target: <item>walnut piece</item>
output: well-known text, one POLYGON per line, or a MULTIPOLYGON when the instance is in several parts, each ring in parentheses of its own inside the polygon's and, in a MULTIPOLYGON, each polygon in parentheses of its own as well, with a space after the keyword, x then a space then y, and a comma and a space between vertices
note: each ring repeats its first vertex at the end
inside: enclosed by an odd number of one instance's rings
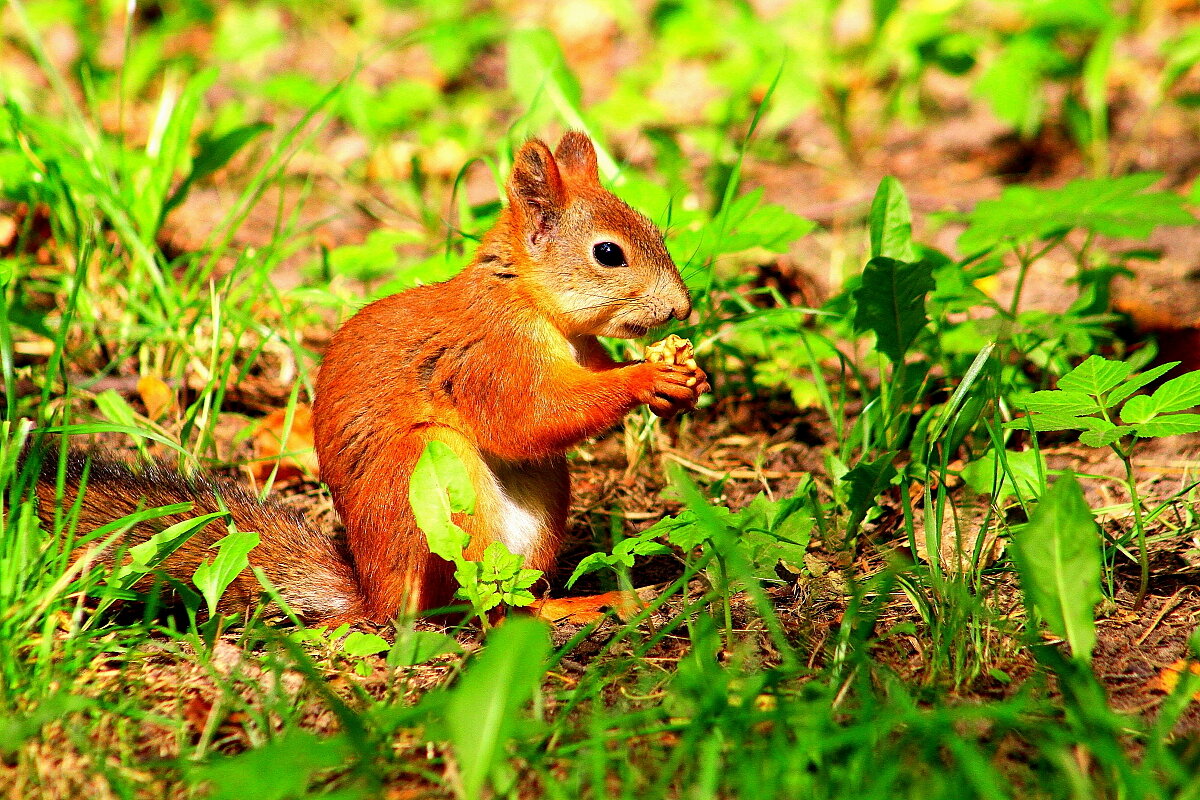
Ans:
MULTIPOLYGON (((690 341, 672 333, 664 339, 647 347, 645 353, 645 361, 652 363, 668 363, 695 369, 697 365, 694 355, 693 345, 690 341)), ((695 386, 696 378, 692 378, 687 381, 687 386, 695 386)))

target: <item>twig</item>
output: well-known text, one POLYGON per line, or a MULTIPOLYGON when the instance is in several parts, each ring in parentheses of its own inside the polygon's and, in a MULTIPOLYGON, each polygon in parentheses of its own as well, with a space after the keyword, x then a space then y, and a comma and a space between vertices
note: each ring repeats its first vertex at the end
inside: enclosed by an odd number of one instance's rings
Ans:
POLYGON ((1168 600, 1152 621, 1146 630, 1135 642, 1135 646, 1141 646, 1162 621, 1168 613, 1172 611, 1179 605, 1180 599, 1180 595, 1185 591, 1194 587, 1185 585, 1179 588, 1168 600))
POLYGON ((721 470, 714 465, 710 466, 703 465, 679 455, 671 451, 664 451, 664 456, 697 473, 713 480, 718 480, 724 478, 731 478, 737 480, 757 480, 761 478, 770 479, 798 478, 811 474, 805 471, 771 471, 740 468, 721 470))

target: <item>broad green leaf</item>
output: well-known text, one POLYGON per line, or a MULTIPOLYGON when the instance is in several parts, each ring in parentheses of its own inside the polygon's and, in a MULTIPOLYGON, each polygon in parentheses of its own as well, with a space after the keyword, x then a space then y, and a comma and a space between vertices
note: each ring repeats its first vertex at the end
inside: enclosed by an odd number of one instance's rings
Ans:
POLYGON ((452 513, 474 513, 476 499, 474 487, 464 465, 456 453, 446 444, 436 440, 429 443, 420 457, 410 478, 409 497, 417 524, 426 535, 432 552, 449 561, 457 561, 462 558, 462 550, 469 540, 468 534, 452 522, 452 513))
POLYGON ((456 595, 469 601, 476 612, 487 611, 499 604, 499 599, 489 585, 482 583, 480 575, 481 571, 479 562, 466 560, 460 555, 453 559, 456 566, 454 577, 459 586, 456 595))
POLYGON ((216 55, 217 63, 254 63, 284 44, 284 11, 280 8, 267 6, 232 4, 219 15, 216 35, 210 45, 212 55, 216 55))
MULTIPOLYGON (((639 537, 623 539, 613 550, 614 555, 646 556, 659 555, 668 555, 672 552, 670 548, 656 540, 639 537)), ((632 560, 628 564, 632 566, 632 560)))
POLYGON ((96 395, 94 401, 105 418, 117 425, 130 426, 136 426, 137 414, 125 399, 114 390, 109 389, 96 395))
POLYGON ((675 517, 666 517, 641 533, 642 537, 666 535, 670 543, 687 552, 701 545, 714 535, 722 535, 717 531, 718 523, 725 533, 732 535, 732 529, 728 524, 735 516, 726 506, 710 506, 708 511, 703 511, 704 518, 700 520, 690 508, 685 508, 675 517))
POLYGON ((931 265, 926 263, 908 263, 885 257, 877 257, 870 260, 863 272, 861 286, 853 292, 857 308, 854 323, 857 330, 864 331, 870 330, 876 334, 877 348, 895 364, 900 363, 920 332, 929 320, 925 312, 926 294, 934 288, 931 265))
POLYGON ((1196 370, 1172 379, 1161 385, 1151 396, 1152 408, 1156 414, 1161 414, 1184 410, 1200 405, 1200 370, 1196 370))
POLYGON ((781 562, 794 570, 804 569, 804 559, 807 549, 805 544, 799 544, 759 531, 743 531, 739 537, 739 542, 747 551, 752 569, 759 580, 780 581, 775 567, 781 562))
POLYGON ((1080 441, 1084 444, 1093 447, 1105 447, 1110 445, 1134 431, 1134 426, 1123 425, 1102 429, 1085 431, 1080 436, 1080 441))
POLYGON ((804 559, 814 523, 808 511, 799 500, 792 498, 773 501, 761 492, 753 501, 734 516, 738 531, 737 540, 749 559, 751 569, 758 580, 779 581, 776 566, 782 562, 794 571, 804 569, 804 559))
POLYGON ((815 525, 815 521, 810 514, 797 510, 776 522, 771 532, 782 543, 786 543, 799 547, 802 555, 807 548, 811 538, 811 532, 815 525))
POLYGON ((1112 361, 1094 354, 1058 381, 1059 390, 1076 391, 1091 395, 1099 396, 1120 384, 1128 376, 1132 369, 1130 365, 1119 361, 1112 361))
POLYGON ((526 29, 515 32, 509 39, 507 49, 507 76, 510 89, 524 107, 530 109, 549 92, 561 93, 562 100, 577 108, 581 107, 582 95, 579 83, 570 70, 558 42, 550 32, 543 29, 526 29))
POLYGON ((211 763, 189 767, 188 780, 195 785, 204 784, 208 787, 204 796, 213 800, 241 800, 252 797, 256 800, 285 800, 289 798, 310 797, 309 788, 318 772, 344 766, 354 753, 344 736, 321 737, 294 726, 264 745, 233 756, 219 757, 211 763))
POLYGON ((447 521, 443 524, 437 523, 419 526, 425 535, 431 552, 447 561, 458 563, 464 558, 463 552, 469 543, 470 537, 462 528, 452 522, 447 521))
POLYGON ((1067 27, 1084 31, 1093 31, 1100 28, 1113 18, 1114 12, 1110 0, 1074 0, 1068 3, 1056 2, 1052 0, 1017 0, 1013 7, 1020 8, 1023 16, 1035 25, 1058 28, 1067 27))
POLYGON ((1042 498, 1028 525, 1013 537, 1013 552, 1027 604, 1035 608, 1051 630, 1069 643, 1074 657, 1086 661, 1090 659, 1096 636, 1095 631, 1094 606, 1100 600, 1101 552, 1099 531, 1076 477, 1068 473, 1060 477, 1042 498))
MULTIPOLYGON (((272 72, 271 76, 256 85, 256 94, 277 104, 296 107, 308 107, 313 99, 324 94, 328 88, 311 75, 294 71, 281 70, 272 72)), ((365 105, 361 94, 370 90, 366 87, 356 83, 341 95, 344 104, 347 95, 351 95, 358 105, 365 105)), ((347 117, 350 124, 358 126, 360 122, 349 109, 345 110, 338 108, 339 113, 347 117)))
POLYGON ((1086 420, 1083 429, 1094 433, 1103 433, 1115 429, 1116 425, 1110 421, 1106 419, 1098 417, 1085 417, 1081 420, 1086 420))
POLYGON ((869 215, 871 252, 872 258, 882 256, 906 262, 917 261, 917 254, 913 246, 911 212, 906 195, 899 181, 891 176, 885 176, 880 183, 872 202, 869 215))
POLYGON ((717 244, 716 253, 738 252, 757 247, 777 253, 786 253, 792 244, 809 233, 816 227, 815 223, 788 210, 782 206, 774 204, 759 204, 724 237, 717 244))
POLYGON ((607 554, 597 552, 589 554, 580 561, 566 583, 567 588, 571 588, 579 578, 592 572, 598 571, 611 566, 613 563, 607 554))
MULTIPOLYGON (((763 202, 765 190, 760 187, 731 199, 721 213, 724 227, 721 238, 714 238, 715 228, 698 227, 690 237, 686 229, 673 232, 673 247, 683 246, 685 260, 695 263, 707 261, 717 255, 740 252, 755 248, 762 248, 777 252, 786 252, 792 243, 808 233, 815 227, 815 223, 797 215, 782 206, 763 202)), ((678 218, 686 222, 690 212, 672 210, 672 219, 678 218)))
MULTIPOLYGON (((386 229, 378 229, 369 233, 365 241, 359 244, 345 245, 328 251, 327 260, 330 271, 336 275, 350 277, 366 283, 397 272, 400 264, 397 248, 420 240, 420 236, 414 232, 386 229)), ((413 265, 408 264, 404 271, 412 270, 413 265)))
MULTIPOLYGON (((1043 104, 1040 92, 1041 78, 1053 45, 1046 33, 1036 30, 1017 34, 997 56, 975 84, 975 92, 986 98, 997 116, 1027 137, 1040 126, 1043 104)), ((966 248, 969 253, 974 248, 966 248)))
POLYGON ((1032 426, 1033 430, 1038 432, 1068 430, 1097 430, 1110 429, 1113 425, 1098 417, 1084 416, 1077 416, 1054 412, 1039 412, 1012 420, 1004 424, 1005 429, 1015 429, 1028 430, 1032 426))
POLYGON ((48 723, 61 720, 74 712, 80 712, 96 707, 101 701, 72 693, 70 685, 56 690, 54 694, 39 698, 37 702, 17 713, 8 712, 0 717, 0 755, 4 755, 7 760, 15 760, 17 752, 21 750, 27 742, 41 736, 43 727, 48 723))
POLYGON ((1046 467, 1044 458, 1039 450, 1030 449, 1022 452, 1006 452, 1002 463, 994 450, 990 450, 977 460, 965 465, 961 474, 968 486, 977 493, 991 495, 997 504, 1003 504, 1008 497, 1018 494, 1023 501, 1035 499, 1041 494, 1046 467), (1001 463, 1007 465, 1007 470, 998 470, 1001 463))
POLYGON ((397 633, 396 640, 387 657, 388 666, 398 667, 413 666, 426 663, 439 656, 452 653, 462 653, 462 648, 452 636, 436 631, 403 630, 397 633))
MULTIPOLYGON (((21 191, 38 183, 40 173, 23 153, 12 147, 0 147, 0 193, 8 199, 16 199, 21 191)), ((0 121, 5 118, 0 115, 0 121)))
POLYGON ((215 138, 207 135, 198 138, 199 150, 193 161, 192 178, 197 179, 209 176, 227 164, 231 158, 247 144, 270 128, 269 123, 257 122, 235 128, 215 138))
POLYGON ((213 545, 219 552, 211 561, 206 559, 196 570, 192 580, 204 597, 210 613, 216 613, 217 603, 227 587, 248 565, 248 553, 260 542, 260 536, 257 532, 235 531, 228 534, 213 545))
POLYGON ((958 246, 965 253, 979 252, 1001 243, 1028 239, 1046 239, 1075 228, 1107 236, 1146 239, 1158 226, 1195 224, 1196 218, 1184 208, 1184 198, 1172 192, 1152 192, 1147 190, 1162 177, 1153 173, 1140 173, 1122 177, 1073 181, 1058 189, 1044 189, 1025 186, 1007 187, 998 199, 981 201, 967 217, 969 228, 959 237, 958 246))
POLYGON ((462 797, 481 798, 490 777, 508 761, 507 743, 520 729, 524 720, 521 710, 537 690, 545 671, 545 661, 551 647, 547 627, 533 618, 511 617, 490 635, 482 654, 469 664, 459 684, 454 688, 446 710, 450 742, 455 754, 463 788, 462 797))
POLYGON ((342 651, 350 656, 361 657, 386 651, 390 649, 389 643, 379 635, 354 631, 349 633, 342 643, 342 651))
POLYGON ((440 441, 435 440, 428 443, 417 463, 410 484, 410 494, 420 493, 438 496, 438 508, 448 513, 474 513, 476 498, 474 487, 462 461, 450 446, 440 441))
POLYGON ((194 534, 215 519, 225 516, 225 512, 218 511, 176 523, 156 533, 146 540, 128 549, 129 561, 115 568, 107 583, 125 589, 130 588, 140 578, 159 564, 169 555, 181 546, 194 534))
POLYGON ((851 513, 848 528, 852 536, 874 503, 874 497, 886 490, 898 473, 892 464, 898 452, 892 451, 871 462, 863 461, 847 472, 841 480, 849 485, 847 506, 851 513))
POLYGON ((1175 361, 1165 363, 1147 371, 1133 375, 1113 389, 1104 399, 1106 407, 1113 407, 1146 385, 1156 380, 1182 362, 1175 361))
POLYGON ((1151 396, 1139 395, 1130 399, 1121 409, 1120 416, 1123 422, 1129 424, 1138 424, 1151 420, 1156 414, 1151 396))
POLYGON ((504 542, 500 540, 495 540, 488 545, 483 554, 481 561, 482 579, 493 581, 506 580, 519 570, 524 560, 522 555, 512 553, 504 542))
POLYGON ((528 605, 535 600, 534 596, 526 590, 541 578, 542 572, 538 570, 523 569, 524 555, 512 553, 504 542, 497 540, 487 546, 479 563, 478 578, 481 584, 479 588, 488 599, 484 606, 489 607, 503 603, 517 607, 528 605))
POLYGON ((1035 392, 1023 398, 1019 398, 1015 403, 1019 406, 1024 406, 1031 411, 1039 412, 1069 414, 1074 416, 1095 413, 1101 410, 1096 400, 1088 394, 1076 391, 1060 390, 1048 390, 1035 392))
POLYGON ((530 605, 538 599, 529 589, 541 579, 543 574, 541 570, 522 569, 514 579, 504 585, 503 602, 514 607, 525 607, 530 605))
POLYGON ((1137 436, 1141 438, 1151 438, 1182 434, 1200 432, 1200 414, 1174 414, 1165 416, 1159 416, 1149 421, 1134 426, 1137 436))

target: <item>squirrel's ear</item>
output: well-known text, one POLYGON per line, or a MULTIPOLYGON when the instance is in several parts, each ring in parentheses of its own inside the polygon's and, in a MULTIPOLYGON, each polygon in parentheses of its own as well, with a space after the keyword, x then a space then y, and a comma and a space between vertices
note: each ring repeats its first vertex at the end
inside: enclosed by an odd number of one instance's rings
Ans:
POLYGON ((572 180, 599 185, 599 177, 596 154, 593 143, 587 135, 578 131, 570 131, 563 136, 555 152, 555 157, 561 170, 572 180))
POLYGON ((510 204, 523 230, 533 243, 552 226, 555 220, 566 204, 566 190, 555 159, 546 145, 538 139, 531 139, 524 144, 515 156, 507 190, 510 204))

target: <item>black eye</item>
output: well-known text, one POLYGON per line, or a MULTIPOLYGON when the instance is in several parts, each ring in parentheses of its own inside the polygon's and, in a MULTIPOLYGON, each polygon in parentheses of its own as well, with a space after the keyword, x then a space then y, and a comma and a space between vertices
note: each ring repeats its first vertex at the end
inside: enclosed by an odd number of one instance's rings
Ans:
POLYGON ((614 243, 605 241, 595 244, 593 248, 593 255, 597 262, 604 266, 611 267, 618 267, 626 265, 626 259, 621 247, 614 243))

